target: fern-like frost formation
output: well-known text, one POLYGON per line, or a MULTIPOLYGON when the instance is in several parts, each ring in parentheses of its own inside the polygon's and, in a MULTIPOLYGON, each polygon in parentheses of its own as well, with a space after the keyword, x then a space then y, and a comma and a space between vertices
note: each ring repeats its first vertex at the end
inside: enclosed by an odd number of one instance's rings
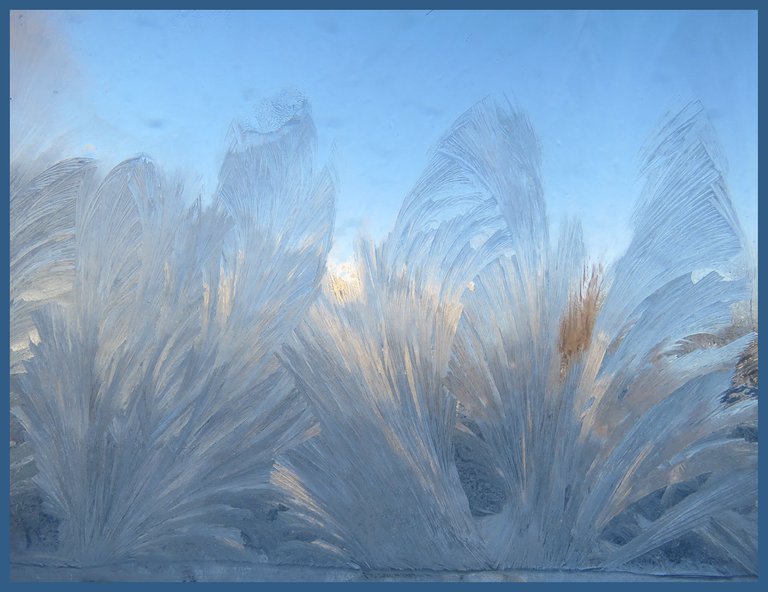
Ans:
POLYGON ((608 268, 589 260, 578 221, 565 221, 555 241, 550 237, 542 179, 540 145, 528 117, 505 100, 485 99, 461 116, 435 146, 422 176, 406 197, 391 234, 380 244, 359 238, 351 271, 345 278, 326 269, 334 221, 334 174, 315 165, 315 132, 306 101, 294 97, 268 126, 235 125, 212 200, 191 199, 181 181, 165 176, 147 156, 124 161, 99 180, 98 163, 85 159, 67 159, 36 173, 29 163, 11 162, 11 533, 14 561, 83 568, 141 561, 231 562, 326 566, 379 571, 412 570, 597 569, 732 575, 757 575, 757 328, 748 306, 754 292, 742 233, 728 194, 722 157, 701 106, 694 103, 668 118, 642 154, 646 184, 633 216, 633 237, 626 252, 608 268))

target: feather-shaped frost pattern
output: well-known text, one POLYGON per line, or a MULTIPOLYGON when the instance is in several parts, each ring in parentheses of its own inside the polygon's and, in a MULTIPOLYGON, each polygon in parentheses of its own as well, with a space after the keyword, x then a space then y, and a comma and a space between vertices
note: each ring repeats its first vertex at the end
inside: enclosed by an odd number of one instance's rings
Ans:
POLYGON ((69 301, 74 285, 76 206, 79 196, 85 192, 94 173, 94 163, 87 159, 69 159, 53 165, 37 176, 25 182, 21 171, 12 171, 10 206, 10 240, 11 366, 12 372, 22 371, 20 363, 27 355, 29 340, 36 339, 34 326, 31 321, 31 313, 47 303, 69 301))
POLYGON ((392 232, 379 249, 362 242, 356 258, 357 285, 354 298, 339 297, 343 292, 330 290, 314 308, 285 351, 285 360, 293 371, 300 389, 308 395, 322 428, 319 438, 286 458, 278 477, 299 504, 308 491, 313 505, 303 504, 320 527, 318 533, 352 562, 371 568, 476 568, 489 565, 454 464, 452 442, 457 404, 443 384, 462 307, 459 298, 475 271, 511 247, 529 270, 539 256, 547 232, 540 181, 538 144, 526 117, 504 102, 488 99, 463 115, 437 145, 427 170, 405 201, 392 232), (364 474, 349 473, 354 466, 368 467, 364 474))
POLYGON ((455 403, 442 386, 452 339, 462 309, 458 302, 439 299, 439 288, 391 274, 381 250, 362 242, 358 250, 359 290, 352 299, 342 300, 328 289, 285 349, 284 358, 296 378, 299 390, 307 396, 321 425, 321 434, 297 450, 285 454, 274 478, 317 527, 317 538, 336 548, 341 559, 368 568, 397 568, 468 569, 485 565, 481 548, 452 459, 451 437, 454 425, 455 403))
MULTIPOLYGON (((694 104, 673 117, 649 151, 644 168, 650 179, 635 216, 635 236, 626 254, 601 277, 584 273, 577 299, 562 297, 579 284, 579 270, 586 268, 576 236, 565 231, 557 254, 541 253, 539 270, 521 265, 517 256, 500 258, 477 276, 473 291, 466 295, 448 383, 492 451, 494 465, 505 475, 507 505, 496 515, 484 519, 484 537, 496 561, 507 567, 571 568, 621 565, 695 529, 706 527, 720 512, 746 508, 756 502, 755 446, 742 441, 734 446, 730 434, 739 423, 753 424, 756 420, 754 400, 727 411, 720 402, 737 359, 754 337, 748 333, 736 341, 725 333, 733 320, 733 305, 749 298, 746 282, 713 270, 700 278, 700 269, 725 269, 741 248, 741 238, 704 114, 694 104), (600 539, 607 524, 632 511, 632 504, 667 485, 709 474, 712 486, 701 489, 648 526, 624 547, 617 548, 600 539), (712 337, 709 350, 692 345, 697 336, 712 337)), ((741 566, 754 565, 754 557, 738 555, 754 544, 726 550, 741 566)))
POLYGON ((19 167, 11 185, 12 516, 42 499, 38 515, 50 518, 55 541, 32 561, 83 567, 151 560, 321 565, 368 571, 413 570, 600 569, 754 576, 757 572, 757 326, 736 318, 746 305, 755 310, 754 273, 743 273, 744 241, 726 184, 724 160, 702 106, 694 102, 668 117, 641 156, 646 184, 633 215, 633 237, 626 252, 608 267, 590 261, 579 220, 566 220, 551 238, 541 175, 541 148, 529 118, 505 99, 486 98, 459 117, 435 145, 424 172, 403 202, 392 232, 379 245, 360 237, 346 277, 326 267, 335 213, 333 171, 315 165, 315 130, 305 98, 291 93, 265 106, 261 122, 233 124, 213 200, 191 199, 181 180, 166 177, 147 155, 125 160, 96 184, 96 164, 83 158, 62 161, 36 176, 19 167))
POLYGON ((693 102, 666 120, 656 136, 649 143, 643 155, 642 171, 646 177, 646 184, 633 216, 634 233, 629 247, 614 269, 612 296, 606 301, 603 323, 614 332, 621 331, 621 324, 637 305, 663 285, 682 274, 688 274, 702 269, 716 269, 727 265, 743 248, 743 236, 731 202, 724 176, 724 160, 707 117, 699 103, 693 102))
POLYGON ((330 173, 316 175, 312 167, 313 131, 308 112, 302 111, 289 128, 262 135, 257 143, 233 146, 222 166, 220 200, 205 208, 198 201, 189 206, 181 184, 165 179, 146 156, 117 165, 96 190, 76 197, 74 298, 70 302, 36 312, 35 323, 40 336, 18 384, 20 401, 13 411, 29 434, 37 466, 36 481, 46 497, 49 509, 59 520, 62 560, 86 566, 144 556, 162 549, 172 556, 197 550, 204 558, 243 550, 242 529, 232 525, 233 516, 250 514, 225 500, 238 492, 253 492, 252 504, 267 486, 275 453, 309 436, 313 422, 288 375, 276 364, 274 354, 316 292, 330 241, 334 203, 330 173))
POLYGON ((405 266, 424 257, 425 252, 439 259, 440 281, 451 287, 465 284, 485 265, 501 253, 511 250, 527 265, 536 266, 549 237, 541 175, 541 152, 539 142, 527 116, 504 98, 488 97, 463 114, 435 146, 426 169, 404 201, 388 241, 388 255, 395 266, 405 266), (416 237, 422 234, 438 247, 431 251, 416 237))

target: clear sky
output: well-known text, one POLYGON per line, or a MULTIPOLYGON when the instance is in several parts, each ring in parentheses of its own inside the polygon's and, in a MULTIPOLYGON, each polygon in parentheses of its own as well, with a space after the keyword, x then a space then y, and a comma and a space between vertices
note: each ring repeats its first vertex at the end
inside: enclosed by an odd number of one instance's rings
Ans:
POLYGON ((746 236, 756 249, 757 223, 757 18, 755 12, 560 12, 427 12, 230 12, 226 11, 138 12, 109 11, 11 14, 11 83, 24 88, 30 98, 12 121, 12 130, 34 119, 49 138, 66 133, 66 150, 92 155, 111 165, 140 151, 151 155, 168 170, 182 172, 205 193, 212 193, 226 144, 226 130, 233 119, 248 116, 262 101, 286 89, 299 89, 310 101, 318 131, 321 159, 332 157, 340 182, 333 260, 339 262, 349 257, 354 237, 361 229, 380 239, 390 229, 403 198, 425 165, 430 148, 458 115, 486 95, 504 93, 529 114, 543 145, 545 187, 552 224, 569 215, 581 216, 592 255, 606 262, 618 255, 629 240, 629 216, 641 185, 637 171, 639 150, 667 111, 699 98, 710 116, 729 162, 729 184, 746 236))

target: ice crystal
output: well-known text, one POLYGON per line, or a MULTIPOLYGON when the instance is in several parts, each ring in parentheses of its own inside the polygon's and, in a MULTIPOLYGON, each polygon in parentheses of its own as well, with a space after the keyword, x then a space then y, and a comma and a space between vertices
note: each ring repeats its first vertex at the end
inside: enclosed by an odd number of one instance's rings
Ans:
POLYGON ((698 103, 669 116, 642 156, 646 186, 634 212, 632 241, 623 256, 606 268, 589 259, 578 221, 566 221, 554 242, 549 235, 538 141, 528 118, 508 102, 486 99, 460 117, 434 148, 424 174, 406 197, 391 234, 379 245, 362 238, 344 276, 324 271, 334 218, 333 175, 314 166, 314 127, 302 97, 291 97, 264 126, 235 125, 212 203, 189 200, 182 184, 164 176, 147 156, 124 161, 99 181, 94 161, 67 159, 34 176, 30 164, 13 163, 11 190, 12 513, 16 554, 35 549, 50 561, 89 566, 153 557, 334 564, 367 569, 642 569, 757 574, 757 326, 734 317, 754 295, 751 275, 735 273, 746 257, 713 132, 698 103))

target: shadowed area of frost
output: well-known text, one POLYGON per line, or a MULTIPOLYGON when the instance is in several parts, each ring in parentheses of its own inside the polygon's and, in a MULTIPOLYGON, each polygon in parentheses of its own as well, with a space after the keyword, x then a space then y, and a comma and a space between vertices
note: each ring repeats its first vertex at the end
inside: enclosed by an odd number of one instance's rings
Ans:
POLYGON ((754 293, 741 233, 724 180, 724 165, 706 117, 696 103, 669 117, 642 155, 647 182, 634 214, 632 240, 624 256, 606 269, 588 259, 578 221, 565 221, 556 237, 549 234, 538 140, 527 117, 506 100, 485 99, 463 114, 434 147, 424 173, 406 197, 391 233, 380 245, 361 238, 347 277, 324 271, 334 217, 332 174, 314 166, 314 128, 303 96, 289 92, 262 108, 261 123, 236 123, 212 204, 188 204, 181 183, 164 177, 146 156, 125 161, 97 182, 94 162, 65 160, 34 176, 26 166, 12 170, 11 217, 12 524, 15 554, 35 549, 52 561, 84 566, 159 557, 343 566, 369 570, 608 569, 757 574, 757 324, 742 314, 754 293))

